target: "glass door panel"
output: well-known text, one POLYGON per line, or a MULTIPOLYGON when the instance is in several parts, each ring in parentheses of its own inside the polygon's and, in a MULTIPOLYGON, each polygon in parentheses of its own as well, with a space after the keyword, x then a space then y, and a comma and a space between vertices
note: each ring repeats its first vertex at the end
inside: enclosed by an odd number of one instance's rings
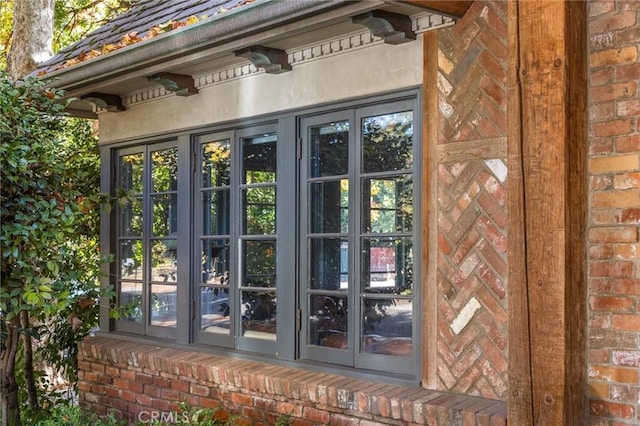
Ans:
POLYGON ((239 333, 237 341, 237 347, 244 349, 275 353, 275 344, 277 333, 277 304, 276 233, 277 133, 264 127, 265 132, 258 129, 247 129, 237 135, 241 152, 241 168, 240 201, 241 223, 239 233, 239 279, 238 283, 239 297, 239 333))
POLYGON ((175 328, 177 324, 177 267, 178 263, 177 242, 177 218, 178 152, 176 148, 154 150, 150 151, 150 186, 151 190, 148 203, 150 207, 150 237, 148 241, 149 277, 150 288, 148 305, 150 313, 150 325, 154 326, 175 328))
POLYGON ((357 308, 357 331, 359 346, 355 359, 355 366, 367 368, 384 368, 389 371, 410 374, 417 361, 416 352, 414 310, 416 304, 414 288, 414 252, 415 208, 416 192, 413 184, 416 153, 418 149, 414 143, 414 109, 410 101, 361 108, 355 112, 360 126, 358 130, 362 146, 357 176, 359 184, 359 199, 358 220, 359 226, 357 272, 358 285, 356 289, 359 301, 357 308))
POLYGON ((348 114, 336 113, 317 116, 302 120, 301 132, 303 141, 302 200, 304 200, 302 212, 302 282, 306 284, 301 290, 301 305, 302 315, 300 351, 302 358, 348 365, 353 363, 353 338, 350 334, 353 321, 351 317, 353 299, 350 293, 350 277, 351 247, 349 233, 352 228, 350 207, 353 195, 350 191, 349 181, 350 165, 353 160, 351 127, 353 123, 348 114))
POLYGON ((233 347, 234 324, 233 318, 237 311, 234 307, 234 294, 231 288, 235 273, 232 267, 235 261, 234 250, 232 246, 233 236, 233 223, 231 219, 235 213, 233 207, 233 163, 234 153, 232 132, 200 135, 196 141, 197 162, 199 169, 196 190, 195 227, 199 236, 194 249, 197 254, 195 269, 199 284, 195 295, 197 302, 197 315, 195 323, 196 335, 199 342, 228 347, 233 347))

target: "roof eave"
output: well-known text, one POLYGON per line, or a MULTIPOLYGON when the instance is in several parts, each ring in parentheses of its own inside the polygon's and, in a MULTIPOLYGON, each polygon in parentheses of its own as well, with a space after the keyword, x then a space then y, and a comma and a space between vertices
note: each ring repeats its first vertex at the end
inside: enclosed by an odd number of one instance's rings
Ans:
MULTIPOLYGON (((90 87, 98 85, 103 81, 126 75, 191 54, 218 46, 222 46, 256 33, 280 26, 307 16, 316 15, 337 8, 355 4, 346 0, 304 0, 288 1, 264 0, 249 7, 227 12, 192 25, 153 38, 78 64, 49 73, 44 77, 51 80, 49 85, 65 90, 68 96, 79 96, 90 87)), ((369 8, 383 1, 364 2, 369 8)))

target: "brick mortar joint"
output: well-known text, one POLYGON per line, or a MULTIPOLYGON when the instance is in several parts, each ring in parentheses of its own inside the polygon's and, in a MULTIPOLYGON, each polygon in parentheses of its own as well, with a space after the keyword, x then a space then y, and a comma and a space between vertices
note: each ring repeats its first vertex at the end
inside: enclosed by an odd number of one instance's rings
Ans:
MULTIPOLYGON (((361 389, 371 386, 374 382, 362 380, 361 388, 353 384, 361 379, 341 380, 334 382, 337 375, 320 373, 306 380, 291 380, 281 374, 269 375, 255 366, 264 364, 253 361, 240 361, 222 356, 211 356, 227 362, 231 365, 204 365, 202 360, 186 361, 189 350, 170 350, 166 353, 149 351, 150 346, 141 343, 134 345, 128 344, 125 348, 117 347, 122 341, 104 337, 87 339, 79 344, 84 362, 90 363, 87 367, 94 368, 96 364, 101 364, 103 368, 118 368, 149 375, 149 371, 155 371, 154 377, 163 377, 169 380, 182 380, 188 385, 206 383, 224 392, 245 394, 253 398, 266 396, 277 402, 291 402, 303 406, 316 408, 336 413, 346 410, 355 413, 380 416, 377 405, 386 401, 390 406, 392 401, 400 407, 409 404, 411 412, 426 412, 432 408, 445 409, 454 412, 470 412, 484 416, 488 409, 493 411, 491 415, 497 418, 506 418, 506 403, 472 396, 451 394, 430 390, 388 385, 379 390, 367 391, 361 389), (122 363, 122 357, 129 359, 133 356, 137 359, 137 366, 122 363), (267 381, 278 382, 283 386, 267 388, 267 381), (472 410, 465 408, 469 399, 477 402, 472 410), (205 377, 194 377, 204 369, 207 373, 205 377), (365 404, 358 403, 361 398, 367 399, 365 404), (246 375, 249 379, 246 384, 242 377, 246 375), (329 383, 323 384, 322 375, 329 383)), ((382 417, 395 418, 389 406, 389 415, 382 417)), ((293 367, 291 371, 304 371, 293 367)))

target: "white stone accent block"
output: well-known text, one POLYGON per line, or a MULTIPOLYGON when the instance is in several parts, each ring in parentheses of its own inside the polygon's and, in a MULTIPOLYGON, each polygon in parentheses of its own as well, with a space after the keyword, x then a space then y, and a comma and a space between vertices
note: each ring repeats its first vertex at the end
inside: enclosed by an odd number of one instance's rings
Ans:
POLYGON ((456 335, 460 333, 466 326, 470 322, 472 318, 475 313, 481 306, 477 299, 474 297, 469 300, 469 301, 463 308, 460 312, 458 316, 455 318, 450 327, 456 335))

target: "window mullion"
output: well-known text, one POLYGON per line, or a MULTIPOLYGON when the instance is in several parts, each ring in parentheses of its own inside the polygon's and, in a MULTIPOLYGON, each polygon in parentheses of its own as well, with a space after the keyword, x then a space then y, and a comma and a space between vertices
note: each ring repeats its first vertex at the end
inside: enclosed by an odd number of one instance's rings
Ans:
POLYGON ((362 254, 361 241, 362 219, 362 198, 363 194, 361 181, 362 179, 362 132, 360 120, 354 109, 352 113, 353 129, 350 153, 352 158, 350 160, 350 185, 352 196, 350 212, 352 216, 350 223, 352 226, 349 230, 350 246, 354 248, 351 250, 350 269, 350 274, 353 278, 350 288, 351 309, 350 310, 350 329, 352 330, 350 344, 353 349, 354 357, 354 366, 360 349, 360 337, 362 333, 361 314, 362 299, 361 288, 362 254))

